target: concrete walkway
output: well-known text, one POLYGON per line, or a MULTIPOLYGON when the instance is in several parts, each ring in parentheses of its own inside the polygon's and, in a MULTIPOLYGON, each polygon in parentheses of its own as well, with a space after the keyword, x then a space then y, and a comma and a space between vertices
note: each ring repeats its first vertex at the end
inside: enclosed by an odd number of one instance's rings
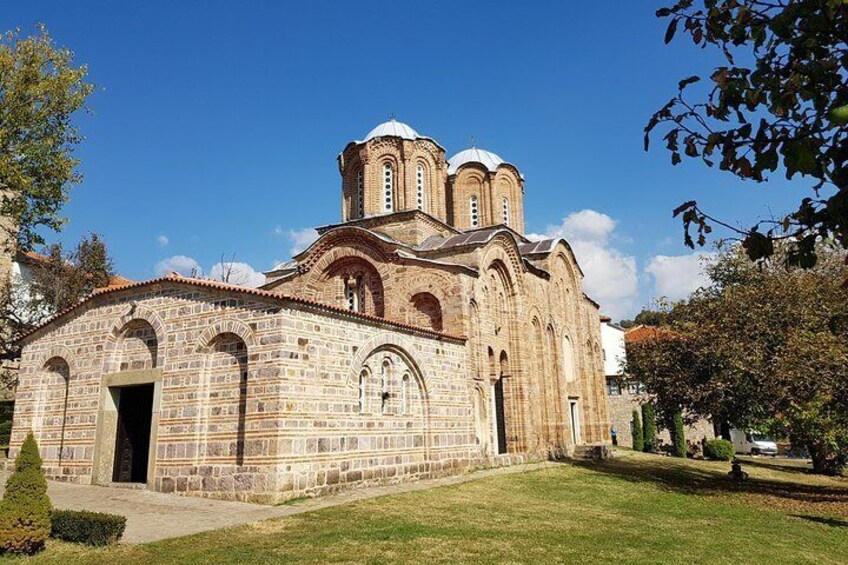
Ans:
MULTIPOLYGON (((547 467, 551 463, 542 462, 478 471, 459 475, 401 484, 356 489, 332 495, 305 500, 291 505, 270 506, 247 503, 215 500, 155 492, 140 489, 79 485, 49 481, 48 492, 55 508, 115 513, 127 517, 127 527, 122 540, 127 543, 142 543, 177 537, 274 518, 285 517, 380 496, 424 490, 438 486, 451 485, 498 475, 528 472, 547 467)), ((8 473, 1 473, 0 492, 8 473)))

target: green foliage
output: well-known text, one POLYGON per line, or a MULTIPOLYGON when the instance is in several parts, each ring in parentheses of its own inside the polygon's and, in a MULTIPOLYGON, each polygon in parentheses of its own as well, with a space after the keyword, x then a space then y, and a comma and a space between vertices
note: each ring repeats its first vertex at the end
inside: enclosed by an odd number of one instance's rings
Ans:
POLYGON ((4 421, 0 423, 0 446, 7 446, 9 445, 13 422, 11 421, 4 421))
MULTIPOLYGON (((0 312, 6 323, 0 326, 0 359, 14 359, 20 356, 19 337, 55 313, 72 305, 91 294, 94 289, 107 285, 114 272, 113 264, 104 241, 98 234, 88 234, 71 250, 66 252, 60 243, 50 246, 44 252, 49 261, 39 261, 30 269, 31 278, 27 283, 13 280, 12 284, 0 286, 0 312)), ((14 388, 14 382, 6 382, 8 388, 14 388)))
POLYGON ((79 160, 72 157, 73 150, 83 139, 70 120, 76 112, 85 107, 86 100, 95 88, 86 82, 87 68, 73 66, 73 52, 56 46, 44 26, 39 26, 37 33, 29 37, 22 37, 19 30, 10 31, 0 36, 0 184, 5 196, 0 203, 0 215, 11 220, 0 227, 8 231, 13 246, 26 251, 43 242, 42 228, 57 230, 65 224, 58 212, 67 200, 70 187, 82 180, 76 169, 79 160))
POLYGON ((51 538, 94 546, 104 546, 119 541, 123 534, 126 526, 126 518, 119 515, 84 511, 56 510, 51 514, 51 538))
POLYGON ((685 438, 685 424, 681 412, 677 411, 672 418, 672 424, 670 432, 673 449, 672 454, 676 457, 686 458, 687 454, 687 446, 685 438))
POLYGON ((643 451, 644 447, 644 443, 642 427, 638 410, 634 409, 632 413, 631 430, 632 428, 632 448, 636 451, 643 451))
POLYGON ((735 451, 732 442, 724 439, 715 439, 706 441, 704 449, 704 457, 714 460, 727 461, 733 460, 735 456, 735 451))
POLYGON ((657 431, 656 417, 653 404, 649 403, 644 403, 641 408, 642 412, 643 442, 643 450, 650 453, 656 451, 657 431))
POLYGON ((722 251, 708 271, 713 285, 694 294, 687 302, 674 307, 669 334, 665 338, 628 344, 627 371, 631 378, 643 382, 664 415, 682 407, 689 418, 699 414, 741 429, 756 428, 774 421, 780 435, 789 436, 795 446, 808 448, 817 472, 836 472, 848 445, 848 363, 848 289, 843 285, 848 275, 844 252, 822 244, 817 247, 818 262, 813 268, 786 267, 783 255, 791 251, 779 244, 773 260, 753 265, 738 247, 722 251))
POLYGON ((679 0, 656 11, 658 17, 670 20, 664 41, 671 42, 680 28, 696 45, 720 51, 726 63, 713 69, 704 85, 698 75, 680 80, 677 94, 651 117, 645 129, 645 149, 655 128, 664 129, 664 140, 674 166, 682 161, 682 156, 700 160, 709 167, 716 166, 742 179, 764 182, 780 171, 788 180, 798 175, 810 178, 812 193, 780 221, 763 220, 747 231, 708 216, 693 200, 680 205, 673 213, 683 219, 686 246, 695 247, 690 229, 697 228, 697 243, 702 246, 715 223, 740 234, 748 257, 753 260, 769 257, 775 252, 774 241, 790 237, 793 249, 783 257, 792 265, 808 268, 816 264, 816 239, 832 237, 841 247, 848 247, 848 134, 848 83, 845 79, 845 47, 848 34, 848 3, 841 0, 799 0, 776 2, 769 0, 679 0))
POLYGON ((52 508, 47 493, 47 483, 41 466, 42 462, 34 436, 31 431, 23 443, 15 462, 15 470, 8 479, 0 511, 0 551, 30 555, 42 550, 50 532, 50 515, 52 508))

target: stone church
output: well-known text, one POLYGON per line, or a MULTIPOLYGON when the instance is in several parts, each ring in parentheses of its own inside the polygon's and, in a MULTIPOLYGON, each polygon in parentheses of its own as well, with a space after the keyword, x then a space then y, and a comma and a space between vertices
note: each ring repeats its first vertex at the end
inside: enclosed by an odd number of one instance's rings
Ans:
POLYGON ((88 484, 143 483, 157 491, 270 502, 350 487, 436 476, 474 468, 571 455, 576 446, 609 442, 609 426, 597 304, 584 294, 580 269, 566 240, 529 241, 523 234, 525 181, 517 166, 474 146, 449 158, 438 142, 393 119, 376 127, 361 141, 351 141, 337 158, 341 180, 341 222, 318 228, 320 237, 308 248, 266 274, 266 284, 257 289, 172 275, 153 280, 109 286, 56 316, 24 337, 12 441, 12 458, 30 428, 36 434, 49 478, 88 484))

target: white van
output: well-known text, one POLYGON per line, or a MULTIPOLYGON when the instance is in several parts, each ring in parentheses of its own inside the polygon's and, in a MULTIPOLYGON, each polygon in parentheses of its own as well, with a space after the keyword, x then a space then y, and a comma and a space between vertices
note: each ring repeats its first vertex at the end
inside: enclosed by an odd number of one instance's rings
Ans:
POLYGON ((735 452, 739 454, 756 455, 765 455, 776 456, 778 452, 777 444, 773 439, 761 433, 750 430, 746 431, 735 429, 731 429, 731 438, 735 452))

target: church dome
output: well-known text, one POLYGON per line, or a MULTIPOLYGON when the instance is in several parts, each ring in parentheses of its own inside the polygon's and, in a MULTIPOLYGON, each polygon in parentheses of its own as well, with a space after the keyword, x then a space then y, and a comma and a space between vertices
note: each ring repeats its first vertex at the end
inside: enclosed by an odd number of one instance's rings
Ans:
POLYGON ((459 152, 448 160, 448 175, 454 175, 463 164, 470 163, 478 163, 484 166, 489 172, 495 172, 500 165, 505 164, 509 164, 496 154, 486 150, 481 149, 474 147, 459 152))
POLYGON ((368 141, 375 138, 391 136, 409 140, 415 140, 423 137, 416 132, 412 127, 404 123, 392 119, 380 124, 371 130, 367 135, 363 141, 368 141))

